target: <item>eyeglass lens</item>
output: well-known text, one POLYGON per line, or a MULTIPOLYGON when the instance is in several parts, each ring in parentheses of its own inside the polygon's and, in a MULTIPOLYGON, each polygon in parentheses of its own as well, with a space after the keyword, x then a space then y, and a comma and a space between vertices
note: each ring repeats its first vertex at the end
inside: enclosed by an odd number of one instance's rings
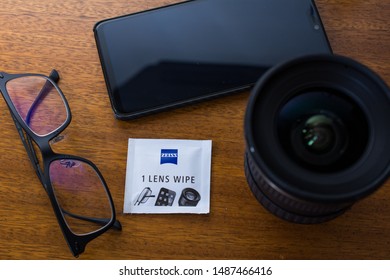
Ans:
POLYGON ((51 162, 49 172, 55 196, 68 226, 73 233, 80 235, 93 232, 103 227, 111 221, 113 215, 111 206, 109 198, 101 178, 92 166, 85 162, 73 159, 62 159, 51 162))
POLYGON ((6 87, 9 96, 18 113, 31 130, 34 133, 39 136, 44 136, 56 130, 64 124, 68 117, 68 113, 63 99, 56 87, 50 80, 42 76, 25 76, 13 79, 7 82, 6 87))

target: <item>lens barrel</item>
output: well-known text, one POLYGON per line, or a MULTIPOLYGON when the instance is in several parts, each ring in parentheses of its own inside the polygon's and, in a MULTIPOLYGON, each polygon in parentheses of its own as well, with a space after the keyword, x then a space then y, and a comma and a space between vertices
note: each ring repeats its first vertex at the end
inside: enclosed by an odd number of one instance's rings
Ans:
POLYGON ((390 174, 390 89, 381 78, 365 66, 349 58, 335 55, 315 55, 293 59, 271 69, 258 81, 250 96, 246 112, 244 129, 246 141, 245 164, 245 173, 250 188, 257 199, 264 207, 277 216, 289 221, 299 223, 318 223, 330 220, 342 214, 357 201, 372 193, 386 181, 390 174))

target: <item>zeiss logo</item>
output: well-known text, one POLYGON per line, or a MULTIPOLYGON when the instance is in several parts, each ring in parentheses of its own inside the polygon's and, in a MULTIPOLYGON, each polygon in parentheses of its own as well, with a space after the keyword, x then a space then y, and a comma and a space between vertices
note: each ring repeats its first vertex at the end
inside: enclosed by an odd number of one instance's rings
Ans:
POLYGON ((161 155, 160 164, 173 164, 177 165, 178 159, 178 150, 176 149, 161 149, 161 155))

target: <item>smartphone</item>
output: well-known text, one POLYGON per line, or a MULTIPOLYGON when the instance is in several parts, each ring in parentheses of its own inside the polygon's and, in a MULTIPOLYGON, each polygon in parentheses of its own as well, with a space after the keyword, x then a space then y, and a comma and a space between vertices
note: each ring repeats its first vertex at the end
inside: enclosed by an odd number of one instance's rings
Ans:
POLYGON ((112 107, 116 117, 120 119, 129 119, 164 110, 248 89, 271 67, 288 59, 299 56, 332 52, 317 9, 313 0, 194 0, 101 21, 94 26, 95 39, 112 107))

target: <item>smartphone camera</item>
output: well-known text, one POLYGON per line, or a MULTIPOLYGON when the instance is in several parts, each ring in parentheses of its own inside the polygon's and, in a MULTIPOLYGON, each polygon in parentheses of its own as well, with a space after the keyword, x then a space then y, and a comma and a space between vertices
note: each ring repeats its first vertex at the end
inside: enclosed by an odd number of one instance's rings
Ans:
POLYGON ((328 221, 342 214, 356 202, 375 191, 386 181, 390 174, 390 89, 380 77, 363 65, 349 58, 333 55, 316 55, 294 59, 275 67, 265 74, 255 86, 249 100, 245 118, 245 135, 246 139, 245 170, 247 181, 254 195, 264 207, 277 216, 289 221, 299 223, 318 223, 328 221))

